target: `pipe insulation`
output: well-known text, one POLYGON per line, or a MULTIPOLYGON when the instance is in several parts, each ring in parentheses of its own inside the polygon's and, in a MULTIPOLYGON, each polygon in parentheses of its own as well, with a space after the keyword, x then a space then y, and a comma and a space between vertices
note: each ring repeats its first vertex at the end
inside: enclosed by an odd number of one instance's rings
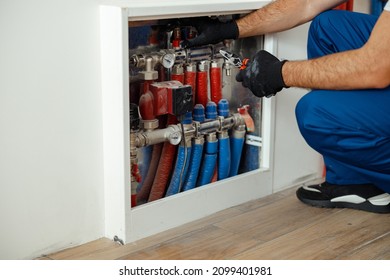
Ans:
POLYGON ((201 123, 205 121, 205 110, 203 105, 201 104, 197 104, 194 106, 193 113, 193 120, 201 123))
POLYGON ((139 125, 140 121, 139 117, 138 105, 134 104, 135 103, 130 103, 130 109, 129 113, 130 123, 130 138, 129 136, 130 144, 130 159, 131 189, 131 207, 137 206, 137 196, 138 186, 141 181, 141 177, 139 168, 137 154, 138 156, 138 150, 135 144, 135 136, 139 129, 139 125))
POLYGON ((155 175, 158 167, 160 157, 162 152, 163 144, 164 143, 159 143, 155 145, 153 145, 153 149, 149 166, 147 174, 141 188, 139 190, 137 194, 137 205, 145 204, 148 200, 153 183, 155 179, 155 175))
POLYGON ((196 83, 196 102, 197 104, 201 104, 206 107, 206 105, 208 101, 208 73, 206 69, 204 64, 199 64, 199 71, 197 72, 196 83))
POLYGON ((140 172, 138 166, 138 164, 134 162, 131 162, 131 166, 130 170, 131 176, 131 207, 133 207, 137 205, 137 192, 138 184, 140 183, 141 179, 140 172))
MULTIPOLYGON (((171 181, 166 192, 166 196, 168 196, 179 193, 181 190, 188 171, 192 146, 191 143, 191 138, 187 136, 187 138, 183 136, 181 143, 178 149, 178 155, 175 166, 174 171, 172 175, 171 181)), ((184 125, 190 126, 192 122, 192 113, 188 112, 185 116, 182 122, 182 127, 184 128, 184 125)), ((184 129, 183 130, 182 130, 184 135, 184 129)))
MULTIPOLYGON (((218 153, 218 180, 226 179, 229 175, 231 159, 230 142, 229 137, 228 130, 224 129, 218 133, 219 142, 218 153)), ((219 117, 224 118, 229 116, 229 102, 225 99, 221 99, 218 103, 218 113, 219 117)))
POLYGON ((189 160, 192 146, 187 146, 188 142, 186 145, 180 145, 178 149, 178 154, 174 170, 171 181, 167 189, 166 196, 168 196, 176 194, 180 192, 184 180, 184 176, 187 172, 189 164, 189 160))
MULTIPOLYGON (((168 195, 174 194, 180 191, 180 186, 182 178, 182 174, 179 172, 182 172, 186 165, 187 156, 189 152, 185 146, 184 148, 180 145, 178 149, 175 145, 172 149, 174 148, 177 155, 175 166, 171 179, 170 183, 167 182, 165 196, 170 196, 168 195)), ((181 64, 174 64, 172 71, 171 79, 183 83, 184 81, 184 73, 183 68, 181 64)), ((185 139, 181 139, 181 143, 186 144, 185 139)), ((175 159, 170 163, 173 165, 175 159)), ((191 123, 191 117, 189 121, 191 123)), ((180 132, 183 133, 183 131, 180 132)))
POLYGON ((141 153, 142 157, 141 155, 138 165, 138 166, 140 173, 141 179, 137 187, 137 193, 140 191, 145 181, 146 175, 148 171, 149 166, 151 161, 153 148, 152 146, 145 146, 147 147, 143 147, 140 149, 141 153))
POLYGON ((198 179, 197 186, 202 186, 210 183, 212 179, 216 165, 217 161, 218 141, 215 134, 207 134, 206 137, 205 152, 198 179))
MULTIPOLYGON (((247 172, 258 169, 260 165, 259 161, 260 147, 254 145, 248 144, 246 145, 245 146, 245 155, 244 168, 244 172, 247 172)), ((254 134, 247 134, 247 137, 252 135, 254 134)), ((259 136, 254 136, 257 137, 259 136)))
MULTIPOLYGON (((215 102, 211 101, 209 101, 206 106, 205 114, 207 119, 212 120, 217 119, 217 106, 215 102)), ((218 162, 216 161, 213 174, 211 181, 212 182, 216 182, 218 179, 218 162)))
POLYGON ((211 101, 208 101, 205 110, 205 116, 207 120, 216 120, 217 118, 217 106, 215 102, 211 101))
POLYGON ((229 175, 231 159, 230 150, 230 140, 227 131, 223 131, 225 132, 219 133, 218 158, 218 180, 226 179, 229 175))
MULTIPOLYGON (((189 168, 183 187, 183 191, 186 191, 195 188, 197 181, 202 160, 202 156, 204 143, 204 138, 201 134, 199 137, 193 138, 193 146, 190 159, 189 168)), ((193 112, 193 120, 200 123, 205 121, 204 105, 200 104, 195 104, 193 112)))
MULTIPOLYGON (((158 122, 154 114, 154 99, 153 95, 149 89, 149 84, 150 86, 151 81, 144 81, 141 87, 141 92, 142 90, 141 96, 139 102, 139 110, 141 117, 141 122, 144 128, 151 130, 158 126, 158 122)), ((140 172, 141 176, 141 181, 137 188, 137 193, 142 189, 145 183, 149 180, 147 176, 152 157, 153 149, 152 145, 151 147, 146 147, 141 149, 142 155, 142 160, 139 165, 140 172)))
POLYGON ((227 99, 220 99, 217 104, 218 104, 217 109, 219 117, 220 116, 225 118, 229 117, 229 103, 227 99))
POLYGON ((162 154, 160 158, 158 169, 157 168, 155 179, 152 186, 149 196, 148 202, 154 201, 164 197, 171 174, 174 160, 176 156, 176 147, 170 143, 166 142, 163 146, 162 154))
POLYGON ((218 103, 222 98, 222 73, 221 68, 216 61, 212 61, 210 67, 210 89, 211 101, 212 101, 218 104, 218 103))
POLYGON ((240 126, 234 129, 233 130, 231 139, 230 137, 231 153, 231 164, 230 168, 229 177, 231 177, 237 175, 239 167, 245 139, 245 127, 244 125, 240 125, 240 126))
MULTIPOLYGON (((129 137, 130 143, 130 162, 131 168, 130 166, 131 176, 131 186, 132 200, 137 200, 133 197, 135 197, 138 190, 138 186, 141 181, 141 173, 139 169, 138 162, 138 150, 135 144, 136 133, 138 133, 139 129, 140 118, 138 109, 138 105, 134 104, 135 103, 130 103, 130 110, 129 114, 130 122, 130 133, 129 137)), ((134 205, 136 204, 131 204, 134 205)))
MULTIPOLYGON (((149 166, 143 186, 139 190, 137 193, 137 205, 140 205, 145 203, 149 200, 148 199, 158 166, 163 146, 163 143, 160 143, 153 145, 153 149, 151 157, 149 166)), ((166 126, 166 116, 157 116, 158 120, 159 126, 160 129, 166 126)))
POLYGON ((183 84, 184 84, 185 78, 183 66, 180 64, 176 64, 178 65, 174 65, 172 70, 171 79, 174 80, 181 82, 183 84))
POLYGON ((182 190, 185 191, 195 188, 199 172, 202 159, 202 155, 204 142, 204 137, 201 137, 193 139, 193 144, 187 175, 184 181, 183 185, 182 190))
MULTIPOLYGON (((216 170, 217 159, 218 145, 218 140, 215 132, 211 132, 206 135, 205 153, 203 159, 197 186, 202 186, 211 183, 216 170)), ((205 112, 205 116, 207 120, 212 122, 217 119, 217 106, 215 102, 209 101, 206 106, 205 112)))
MULTIPOLYGON (((162 198, 164 196, 172 170, 173 164, 176 154, 176 147, 169 142, 164 142, 158 166, 156 173, 155 178, 152 185, 149 196, 148 201, 149 202, 162 198)), ((168 114, 167 124, 173 126, 168 126, 168 128, 177 127, 172 125, 177 122, 176 117, 168 114)), ((161 142, 165 141, 165 139, 162 141, 161 142)))
POLYGON ((172 36, 173 34, 172 46, 174 49, 178 49, 180 48, 181 38, 182 40, 181 35, 181 28, 179 27, 175 27, 173 31, 173 32, 172 36))

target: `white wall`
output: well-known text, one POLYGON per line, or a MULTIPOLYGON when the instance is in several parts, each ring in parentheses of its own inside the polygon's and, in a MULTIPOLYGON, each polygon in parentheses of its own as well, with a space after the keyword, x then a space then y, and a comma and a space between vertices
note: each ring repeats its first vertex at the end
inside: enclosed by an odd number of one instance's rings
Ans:
POLYGON ((371 9, 371 1, 365 0, 354 0, 354 11, 364 13, 369 13, 371 9))
POLYGON ((104 231, 103 177, 101 101, 100 84, 99 13, 97 0, 37 0, 33 1, 19 0, 1 0, 0 5, 0 185, 0 259, 10 259, 31 258, 63 248, 83 243, 101 237, 104 231))
MULTIPOLYGON (((284 90, 276 95, 276 121, 275 132, 274 175, 274 191, 278 191, 304 181, 318 177, 322 175, 322 166, 323 164, 322 157, 308 146, 298 130, 295 115, 295 107, 300 98, 307 93, 307 90, 294 88, 284 89, 284 90)), ((310 24, 306 24, 285 32, 277 33, 278 47, 277 53, 279 58, 283 59, 294 60, 306 59, 307 31, 310 24)))

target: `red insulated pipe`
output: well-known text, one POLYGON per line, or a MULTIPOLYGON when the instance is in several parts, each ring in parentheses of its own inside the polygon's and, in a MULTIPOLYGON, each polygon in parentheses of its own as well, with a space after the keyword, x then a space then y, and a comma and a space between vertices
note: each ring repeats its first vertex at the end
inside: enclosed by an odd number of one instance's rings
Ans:
POLYGON ((155 179, 152 186, 149 197, 148 202, 154 201, 164 197, 169 181, 172 172, 174 160, 176 156, 176 146, 173 145, 167 142, 165 142, 162 149, 162 154, 160 158, 159 165, 156 174, 155 179))
MULTIPOLYGON (((168 142, 164 142, 162 150, 161 155, 156 173, 150 193, 148 201, 150 202, 164 197, 172 171, 173 167, 174 160, 176 156, 177 147, 173 145, 168 142)), ((177 120, 175 116, 169 114, 168 118, 167 125, 176 124, 177 120)))
POLYGON ((222 98, 222 80, 221 69, 216 62, 212 62, 211 64, 210 73, 210 85, 211 97, 211 101, 215 102, 217 104, 222 98))
MULTIPOLYGON (((215 61, 211 62, 210 73, 210 82, 211 100, 217 104, 222 98, 222 78, 221 69, 215 61)), ((211 182, 216 182, 218 179, 218 162, 215 167, 214 173, 211 182)))
MULTIPOLYGON (((131 164, 131 174, 137 183, 140 183, 141 179, 141 178, 138 166, 137 164, 131 164)), ((134 184, 132 182, 131 189, 131 207, 135 207, 137 204, 137 200, 136 185, 132 185, 134 184)))
POLYGON ((354 1, 353 0, 349 0, 346 4, 346 9, 349 11, 353 11, 354 1))
POLYGON ((216 182, 218 179, 218 163, 216 163, 216 164, 213 176, 211 182, 216 182))
POLYGON ((184 83, 184 71, 183 66, 178 64, 179 65, 174 65, 172 70, 171 79, 171 80, 175 80, 181 82, 183 85, 184 83))
POLYGON ((175 50, 175 48, 180 48, 181 38, 181 31, 180 27, 176 27, 175 29, 174 27, 173 33, 173 37, 172 46, 175 50))
MULTIPOLYGON (((172 145, 168 142, 165 142, 162 147, 160 159, 158 163, 157 170, 155 173, 154 180, 152 185, 150 191, 148 202, 156 200, 164 197, 168 184, 172 171, 173 166, 177 151, 177 146, 172 145)), ((183 68, 179 65, 174 67, 171 79, 179 81, 183 83, 184 81, 184 77, 183 68)), ((168 115, 167 125, 176 124, 178 123, 177 118, 172 115, 168 115)))
POLYGON ((140 205, 147 202, 152 188, 153 183, 155 179, 156 172, 158 168, 160 156, 161 156, 163 147, 163 143, 161 143, 153 145, 153 149, 149 167, 143 183, 142 187, 137 194, 137 205, 140 205))
POLYGON ((205 108, 208 101, 208 88, 207 90, 208 80, 207 71, 198 71, 197 74, 196 93, 196 104, 202 104, 205 108))
MULTIPOLYGON (((161 143, 153 145, 153 149, 150 164, 146 176, 145 174, 145 179, 142 185, 142 187, 137 194, 137 205, 139 205, 147 202, 149 197, 150 193, 155 177, 159 162, 162 152, 163 147, 163 143, 161 143)), ((163 128, 166 127, 166 117, 165 115, 163 116, 158 116, 159 124, 159 128, 163 128)))
POLYGON ((183 85, 184 83, 184 73, 178 74, 173 74, 172 72, 171 77, 171 79, 173 80, 180 81, 183 85))
POLYGON ((353 0, 350 0, 345 3, 338 5, 340 6, 335 7, 335 9, 340 10, 344 10, 353 11, 353 0))
MULTIPOLYGON (((152 184, 154 179, 155 173, 159 159, 161 153, 162 145, 155 145, 151 148, 153 148, 150 164, 147 168, 148 170, 141 188, 136 195, 136 198, 132 198, 138 205, 147 202, 148 198, 152 184)), ((152 81, 145 81, 141 87, 142 91, 141 96, 139 100, 139 107, 141 118, 146 121, 148 121, 156 119, 154 112, 154 99, 153 95, 150 90, 149 87, 152 81)))
POLYGON ((191 71, 191 69, 187 69, 185 73, 185 79, 184 84, 189 85, 191 85, 193 91, 197 90, 196 89, 196 71, 191 71))

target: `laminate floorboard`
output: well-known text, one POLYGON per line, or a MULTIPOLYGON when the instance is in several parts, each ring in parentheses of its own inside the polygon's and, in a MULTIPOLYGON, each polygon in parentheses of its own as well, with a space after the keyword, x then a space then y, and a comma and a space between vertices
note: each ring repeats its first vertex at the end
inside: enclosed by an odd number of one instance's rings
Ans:
POLYGON ((376 260, 390 260, 390 214, 377 214, 348 209, 327 209, 310 207, 298 201, 295 195, 296 188, 291 188, 284 191, 221 211, 208 217, 190 223, 126 245, 121 245, 111 240, 103 238, 85 244, 48 255, 43 256, 38 259, 101 259, 106 260, 119 259, 136 260, 157 259, 200 260, 215 259, 238 259, 301 260, 318 259, 331 260, 335 259, 376 260))

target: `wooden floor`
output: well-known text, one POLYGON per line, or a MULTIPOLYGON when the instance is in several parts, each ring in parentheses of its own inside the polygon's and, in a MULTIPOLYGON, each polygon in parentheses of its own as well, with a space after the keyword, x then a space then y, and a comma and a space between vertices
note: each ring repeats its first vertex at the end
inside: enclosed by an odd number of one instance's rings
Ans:
POLYGON ((41 259, 148 259, 266 259, 272 260, 297 259, 301 260, 312 259, 375 259, 390 260, 390 214, 374 214, 356 210, 344 209, 323 209, 306 206, 297 200, 295 196, 295 187, 276 194, 222 211, 211 216, 136 242, 128 244, 124 246, 104 238, 73 248, 42 257, 41 259))

